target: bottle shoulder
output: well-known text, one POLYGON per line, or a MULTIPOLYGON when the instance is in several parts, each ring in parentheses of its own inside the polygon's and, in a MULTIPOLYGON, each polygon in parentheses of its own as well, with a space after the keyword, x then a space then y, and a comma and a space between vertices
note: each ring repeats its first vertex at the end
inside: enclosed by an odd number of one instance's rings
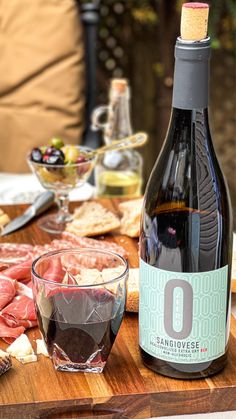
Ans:
POLYGON ((217 201, 228 201, 228 193, 223 174, 214 149, 209 128, 207 115, 204 111, 200 112, 187 111, 183 113, 178 110, 174 110, 171 119, 167 135, 160 153, 153 169, 146 189, 149 202, 154 200, 157 196, 157 203, 170 202, 184 202, 193 208, 200 209, 205 205, 204 197, 208 197, 217 201))

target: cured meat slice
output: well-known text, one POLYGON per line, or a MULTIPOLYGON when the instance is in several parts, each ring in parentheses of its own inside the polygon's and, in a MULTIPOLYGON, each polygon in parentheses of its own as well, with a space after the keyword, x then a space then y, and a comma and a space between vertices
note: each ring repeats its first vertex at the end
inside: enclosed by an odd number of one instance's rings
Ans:
POLYGON ((32 246, 28 244, 5 243, 1 243, 0 246, 0 261, 1 263, 14 264, 18 263, 23 262, 29 258, 29 253, 33 250, 33 246, 32 246))
POLYGON ((45 279, 56 282, 61 282, 63 279, 65 274, 65 270, 62 267, 60 257, 55 257, 57 258, 52 259, 49 261, 49 265, 46 271, 44 272, 43 277, 45 279))
POLYGON ((16 293, 16 288, 15 281, 0 273, 0 310, 4 307, 12 300, 16 293))
POLYGON ((0 271, 2 271, 9 267, 9 264, 5 263, 1 263, 0 261, 0 271))
POLYGON ((0 337, 4 339, 8 344, 11 343, 18 337, 23 333, 24 333, 25 329, 23 326, 15 327, 9 327, 6 323, 4 319, 0 315, 0 337))
POLYGON ((24 295, 32 299, 33 299, 32 284, 31 282, 27 283, 27 285, 23 283, 18 281, 16 284, 17 295, 24 295))
POLYGON ((12 302, 5 307, 1 312, 1 316, 4 320, 7 325, 13 328, 20 326, 27 328, 32 327, 37 325, 36 314, 35 312, 34 301, 30 298, 24 295, 19 295, 14 298, 12 302))
POLYGON ((34 260, 35 259, 44 254, 49 252, 50 251, 57 250, 50 244, 46 244, 44 245, 38 245, 34 246, 34 248, 32 252, 32 256, 34 260))
MULTIPOLYGON (((72 233, 65 231, 62 234, 62 238, 67 241, 73 244, 73 246, 84 248, 95 248, 99 250, 103 250, 112 251, 119 254, 124 257, 127 257, 127 253, 125 249, 115 243, 108 242, 104 240, 100 240, 84 237, 80 237, 72 233)), ((52 243, 56 242, 54 240, 52 243)))
POLYGON ((31 277, 31 273, 32 259, 30 258, 31 259, 28 258, 27 260, 23 262, 16 265, 14 265, 8 268, 3 271, 4 275, 12 279, 19 280, 29 281, 31 277))

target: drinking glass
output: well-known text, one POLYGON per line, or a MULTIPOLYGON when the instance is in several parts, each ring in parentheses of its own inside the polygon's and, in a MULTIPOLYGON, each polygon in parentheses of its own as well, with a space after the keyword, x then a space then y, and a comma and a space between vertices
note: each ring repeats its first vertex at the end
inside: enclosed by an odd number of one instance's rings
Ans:
MULTIPOLYGON (((69 192, 75 188, 83 185, 89 177, 94 167, 96 160, 96 155, 83 162, 65 165, 53 165, 35 162, 31 160, 29 155, 27 159, 29 165, 32 171, 37 177, 44 188, 53 191, 55 194, 56 200, 58 207, 58 211, 56 214, 48 215, 42 218, 38 223, 41 229, 53 234, 61 233, 64 231, 66 222, 71 221, 72 216, 69 212, 69 192)), ((82 146, 76 146, 82 153, 86 153, 92 151, 90 148, 82 146)))
POLYGON ((100 251, 92 249, 70 249, 50 252, 41 256, 32 263, 33 292, 39 327, 43 337, 50 357, 56 370, 65 371, 102 372, 121 324, 125 308, 126 296, 126 282, 128 274, 128 265, 126 260, 119 255, 109 251, 100 251))

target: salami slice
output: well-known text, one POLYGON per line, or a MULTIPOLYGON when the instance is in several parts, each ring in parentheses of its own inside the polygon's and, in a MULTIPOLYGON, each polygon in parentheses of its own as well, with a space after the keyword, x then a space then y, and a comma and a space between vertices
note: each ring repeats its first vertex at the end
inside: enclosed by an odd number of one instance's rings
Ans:
POLYGON ((7 264, 14 264, 22 262, 28 259, 29 257, 30 252, 32 252, 33 248, 34 247, 28 244, 5 243, 4 243, 0 243, 0 263, 7 264))

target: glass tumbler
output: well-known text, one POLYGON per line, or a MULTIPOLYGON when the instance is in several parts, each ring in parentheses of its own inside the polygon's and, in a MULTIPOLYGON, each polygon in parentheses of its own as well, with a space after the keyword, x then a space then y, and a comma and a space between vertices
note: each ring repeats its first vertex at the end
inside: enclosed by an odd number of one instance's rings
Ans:
POLYGON ((128 265, 126 260, 119 255, 109 251, 98 251, 98 249, 68 249, 48 253, 35 260, 32 267, 33 291, 39 327, 43 337, 50 357, 56 370, 65 371, 102 372, 121 324, 125 308, 126 296, 126 282, 128 275, 128 265))

